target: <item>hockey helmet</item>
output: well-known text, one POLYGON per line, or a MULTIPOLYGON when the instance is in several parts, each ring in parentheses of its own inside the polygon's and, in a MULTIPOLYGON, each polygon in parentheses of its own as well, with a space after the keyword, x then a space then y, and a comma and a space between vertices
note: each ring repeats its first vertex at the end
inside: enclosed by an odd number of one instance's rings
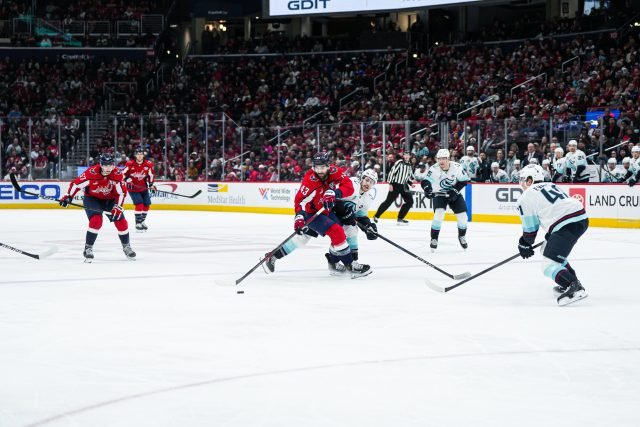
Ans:
POLYGON ((560 147, 558 147, 553 151, 557 154, 564 155, 564 150, 560 147))
POLYGON ((539 164, 538 159, 536 158, 532 158, 529 163, 532 164, 537 164, 535 165, 539 164))
POLYGON ((99 164, 102 166, 106 166, 110 165, 114 167, 115 163, 114 157, 111 154, 107 153, 102 153, 99 158, 99 164))
POLYGON ((543 167, 545 165, 550 165, 550 160, 548 159, 543 159, 542 163, 543 167))
POLYGON ((475 152, 475 148, 471 145, 470 145, 466 147, 466 151, 468 152, 470 151, 475 152))
POLYGON ((640 146, 636 145, 632 147, 631 152, 632 153, 636 152, 640 153, 640 146))
POLYGON ((607 161, 608 164, 611 164, 616 165, 617 163, 616 159, 612 158, 609 158, 607 161))
POLYGON ((442 158, 450 159, 450 154, 448 149, 439 149, 437 152, 436 157, 437 159, 442 158))
POLYGON ((528 178, 532 178, 533 182, 540 182, 544 181, 545 176, 544 171, 541 166, 534 164, 529 164, 523 168, 519 173, 519 177, 521 182, 525 182, 528 178))
POLYGON ((144 154, 144 148, 140 146, 139 146, 134 149, 134 155, 140 154, 138 153, 144 154))
POLYGON ((520 165, 521 163, 520 159, 515 159, 514 161, 514 165, 520 165))
POLYGON ((499 169, 499 163, 497 162, 492 162, 491 165, 491 169, 499 169))
POLYGON ((328 153, 324 152, 319 152, 321 153, 317 153, 313 156, 312 163, 313 166, 319 166, 323 165, 328 166, 330 165, 330 158, 328 153))
POLYGON ((361 179, 363 179, 366 177, 372 180, 374 186, 377 182, 378 176, 376 172, 371 168, 364 170, 361 175, 361 179))
POLYGON ((569 141, 567 145, 568 147, 573 146, 577 147, 578 144, 576 140, 573 139, 569 141))
POLYGON ((629 157, 625 157, 624 159, 623 157, 622 163, 625 164, 630 164, 631 158, 629 157))

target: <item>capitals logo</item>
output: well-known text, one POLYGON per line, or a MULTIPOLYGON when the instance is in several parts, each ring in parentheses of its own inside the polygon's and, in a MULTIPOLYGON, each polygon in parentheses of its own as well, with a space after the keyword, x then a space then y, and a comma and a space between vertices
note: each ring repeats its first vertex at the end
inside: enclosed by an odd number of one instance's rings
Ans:
POLYGON ((258 188, 259 191, 262 198, 262 199, 267 200, 268 200, 268 196, 269 190, 268 188, 258 188))

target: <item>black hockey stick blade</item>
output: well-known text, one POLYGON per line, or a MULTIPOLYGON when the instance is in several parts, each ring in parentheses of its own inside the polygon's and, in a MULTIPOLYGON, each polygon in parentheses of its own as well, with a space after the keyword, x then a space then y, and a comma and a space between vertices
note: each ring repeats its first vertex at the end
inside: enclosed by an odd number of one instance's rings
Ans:
MULTIPOLYGON (((432 284, 427 283, 431 288, 440 292, 448 292, 488 272, 509 262, 521 256, 518 253, 489 267, 486 269, 469 277, 464 280, 453 285, 442 288, 432 284)), ((532 247, 534 249, 539 247, 545 242, 543 241, 536 244, 532 247)))
MULTIPOLYGON (((293 232, 275 248, 271 251, 264 257, 253 267, 248 271, 241 277, 235 281, 235 286, 239 285, 242 281, 252 273, 265 262, 278 250, 292 238, 295 236, 296 232, 293 232)), ((305 226, 312 222, 312 221, 326 210, 324 208, 320 208, 313 216, 306 221, 305 226)))
POLYGON ((39 254, 33 254, 0 242, 0 246, 20 254, 36 259, 42 259, 47 257, 51 255, 56 252, 58 248, 54 246, 39 254))
MULTIPOLYGON (((15 174, 10 174, 10 179, 13 186, 17 191, 34 196, 40 198, 58 203, 59 203, 59 200, 53 197, 44 195, 26 190, 22 189, 16 178, 15 174)), ((103 213, 109 213, 105 211, 100 209, 84 207, 86 206, 79 204, 73 202, 69 202, 68 205, 74 206, 96 212, 103 213)))
POLYGON ((161 190, 154 190, 155 194, 159 194, 160 193, 164 194, 177 196, 180 197, 189 198, 191 199, 196 197, 203 192, 200 190, 196 191, 193 195, 186 195, 178 193, 161 190))

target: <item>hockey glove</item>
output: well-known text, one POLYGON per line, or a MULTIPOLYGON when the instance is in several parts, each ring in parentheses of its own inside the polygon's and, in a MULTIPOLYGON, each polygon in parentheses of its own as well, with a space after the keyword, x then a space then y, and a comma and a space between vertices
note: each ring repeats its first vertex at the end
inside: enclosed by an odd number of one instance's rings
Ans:
POLYGON ((425 197, 429 199, 432 199, 433 197, 433 190, 432 186, 430 182, 426 180, 425 180, 421 182, 421 185, 424 191, 425 197))
POLYGON ((70 203, 71 203, 73 199, 69 194, 65 194, 60 200, 59 198, 59 205, 64 208, 67 208, 70 203))
POLYGON ((348 202, 338 201, 334 208, 334 212, 338 217, 343 225, 356 225, 356 207, 354 203, 348 202))
POLYGON ((460 193, 459 192, 457 189, 453 188, 452 187, 449 191, 448 189, 448 196, 450 203, 451 203, 455 202, 458 198, 460 193))
POLYGON ((297 214, 294 219, 294 229, 297 235, 303 235, 307 228, 306 225, 306 221, 303 215, 301 214, 297 214))
POLYGON ((527 242, 524 238, 525 237, 520 237, 518 244, 518 249, 522 258, 526 259, 534 255, 534 251, 531 244, 527 242))
POLYGON ((632 179, 629 179, 628 183, 629 187, 633 187, 637 182, 638 181, 634 178, 630 178, 632 179))
POLYGON ((153 192, 157 191, 157 190, 156 186, 152 183, 148 183, 148 190, 153 192))
POLYGON ((328 189, 330 190, 326 190, 322 198, 322 203, 327 213, 331 211, 335 206, 336 200, 336 195, 334 191, 335 190, 328 189))
POLYGON ((111 210, 110 213, 110 220, 111 222, 115 222, 122 218, 123 212, 123 208, 119 205, 116 204, 111 210))
POLYGON ((377 229, 377 225, 374 223, 369 223, 363 230, 365 233, 368 240, 375 240, 378 238, 377 229))

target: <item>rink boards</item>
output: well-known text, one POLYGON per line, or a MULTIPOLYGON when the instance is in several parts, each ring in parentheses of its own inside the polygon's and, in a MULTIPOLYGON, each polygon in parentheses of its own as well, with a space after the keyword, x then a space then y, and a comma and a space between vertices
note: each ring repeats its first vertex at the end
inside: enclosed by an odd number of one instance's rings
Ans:
MULTIPOLYGON (((156 184, 159 190, 189 195, 201 190, 200 194, 193 199, 162 193, 152 196, 153 209, 266 213, 277 214, 293 214, 293 202, 300 183, 192 182, 163 182, 156 184)), ((582 202, 590 218, 591 226, 626 228, 640 228, 640 187, 631 187, 621 184, 598 184, 570 185, 561 185, 568 194, 582 202)), ((519 223, 520 219, 515 211, 516 203, 523 190, 517 184, 473 184, 465 187, 465 197, 470 221, 512 223, 519 223)), ((15 191, 9 182, 1 182, 0 187, 0 208, 52 208, 56 205, 50 201, 15 191)), ((56 181, 23 182, 23 190, 57 198, 66 193, 69 183, 56 181)), ((414 205, 406 218, 416 220, 430 220, 433 216, 431 200, 425 198, 420 185, 414 184, 414 205)), ((375 188, 376 196, 370 212, 370 217, 388 194, 388 185, 380 183, 375 188)), ((402 202, 399 198, 382 217, 395 218, 402 202)), ((129 204, 124 207, 131 210, 133 205, 129 204)), ((453 215, 447 215, 447 219, 453 219, 453 215)), ((77 201, 81 203, 81 197, 76 197, 77 201)))

